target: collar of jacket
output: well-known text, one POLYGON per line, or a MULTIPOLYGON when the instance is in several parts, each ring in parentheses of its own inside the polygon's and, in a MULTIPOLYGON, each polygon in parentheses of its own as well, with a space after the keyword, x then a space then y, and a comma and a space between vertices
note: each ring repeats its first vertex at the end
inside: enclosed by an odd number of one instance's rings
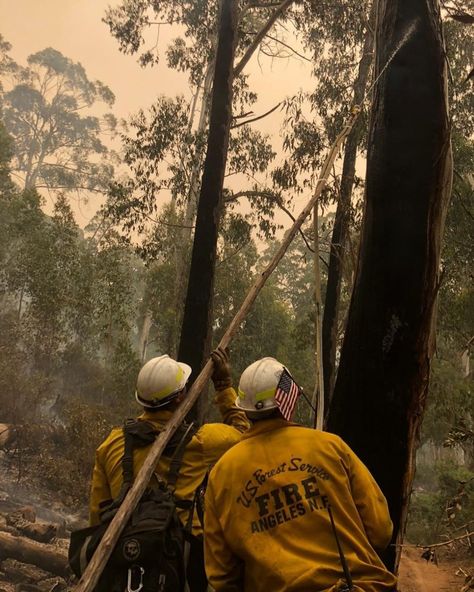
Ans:
POLYGON ((273 418, 271 419, 259 420, 252 424, 252 425, 248 431, 242 434, 242 440, 246 439, 275 430, 291 426, 296 426, 300 425, 286 420, 282 418, 273 418))
POLYGON ((150 422, 157 425, 160 428, 164 427, 164 426, 169 420, 172 417, 173 413, 172 411, 163 409, 164 410, 155 411, 151 412, 146 410, 140 415, 139 414, 138 419, 150 422))

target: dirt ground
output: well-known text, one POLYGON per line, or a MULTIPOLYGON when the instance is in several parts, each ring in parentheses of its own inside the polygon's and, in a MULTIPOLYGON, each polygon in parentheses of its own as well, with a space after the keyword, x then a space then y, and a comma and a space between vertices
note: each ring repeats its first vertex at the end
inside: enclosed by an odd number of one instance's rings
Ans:
POLYGON ((439 561, 438 566, 428 562, 421 558, 422 549, 414 548, 405 548, 402 555, 399 574, 399 592, 459 592, 464 584, 464 577, 455 575, 457 570, 461 566, 451 561, 439 561))

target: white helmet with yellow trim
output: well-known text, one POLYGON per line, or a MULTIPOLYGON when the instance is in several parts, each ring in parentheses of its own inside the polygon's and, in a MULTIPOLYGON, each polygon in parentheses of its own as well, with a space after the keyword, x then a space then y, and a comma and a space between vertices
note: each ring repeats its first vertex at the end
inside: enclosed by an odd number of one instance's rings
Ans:
POLYGON ((275 398, 276 391, 285 368, 282 364, 272 357, 265 357, 255 362, 246 368, 241 376, 238 389, 238 397, 235 404, 241 409, 245 411, 250 418, 256 418, 269 414, 274 410, 278 408, 275 398))
POLYGON ((151 359, 143 366, 138 375, 136 391, 136 401, 145 407, 152 409, 157 409, 167 404, 179 394, 184 388, 192 371, 191 367, 183 363, 178 362, 174 360, 167 355, 163 355, 151 359))

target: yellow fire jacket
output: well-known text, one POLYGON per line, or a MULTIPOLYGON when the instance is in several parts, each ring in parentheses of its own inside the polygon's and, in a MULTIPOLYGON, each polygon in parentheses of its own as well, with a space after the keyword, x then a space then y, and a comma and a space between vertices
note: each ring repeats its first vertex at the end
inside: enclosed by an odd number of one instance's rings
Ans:
POLYGON ((330 503, 339 537, 356 589, 366 592, 392 591, 396 584, 396 577, 387 570, 375 551, 385 549, 391 539, 392 525, 385 498, 368 470, 347 445, 338 436, 290 424, 281 418, 258 421, 243 437, 241 442, 226 453, 211 471, 205 501, 205 563, 209 581, 216 592, 327 592, 344 578, 327 507, 330 503))
MULTIPOLYGON (((246 415, 235 406, 236 393, 231 387, 217 393, 215 401, 225 423, 204 424, 196 433, 186 447, 176 486, 176 498, 183 500, 192 500, 195 492, 202 482, 207 472, 225 452, 240 440, 243 432, 248 429, 249 425, 246 415)), ((121 463, 124 452, 124 438, 122 428, 114 428, 97 450, 92 478, 90 502, 90 525, 99 524, 99 506, 101 502, 118 497, 122 483, 122 467, 121 463)), ((145 420, 153 424, 160 431, 172 415, 171 411, 163 410, 154 412, 145 411, 138 419, 145 420)), ((151 447, 135 448, 133 456, 135 477, 143 463, 151 447)), ((162 456, 156 468, 156 473, 166 478, 169 469, 170 459, 162 456)), ((202 534, 202 529, 196 511, 193 520, 193 535, 202 534)), ((185 524, 188 514, 187 510, 178 510, 181 519, 185 524)))

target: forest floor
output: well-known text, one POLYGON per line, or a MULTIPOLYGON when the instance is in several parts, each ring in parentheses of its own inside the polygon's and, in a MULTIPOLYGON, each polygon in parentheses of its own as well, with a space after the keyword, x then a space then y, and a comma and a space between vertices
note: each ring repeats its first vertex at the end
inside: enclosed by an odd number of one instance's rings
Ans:
POLYGON ((466 561, 461 560, 457 561, 451 558, 447 559, 439 559, 438 566, 421 558, 422 549, 416 548, 404 548, 400 565, 399 580, 399 592, 460 592, 464 584, 464 576, 455 574, 461 568, 472 573, 472 569, 469 570, 466 565, 466 561))

